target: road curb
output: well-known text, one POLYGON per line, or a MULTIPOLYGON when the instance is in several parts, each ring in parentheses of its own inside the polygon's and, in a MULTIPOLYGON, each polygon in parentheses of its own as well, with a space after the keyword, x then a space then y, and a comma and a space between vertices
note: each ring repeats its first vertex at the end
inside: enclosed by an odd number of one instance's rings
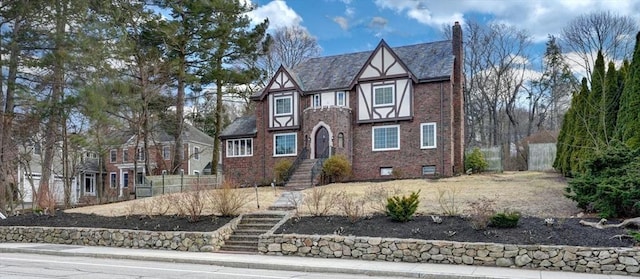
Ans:
MULTIPOLYGON (((40 250, 29 248, 12 248, 0 247, 0 253, 12 253, 39 254, 55 256, 76 257, 87 257, 109 259, 120 259, 146 261, 166 262, 191 264, 212 265, 235 268, 242 268, 272 270, 290 271, 320 273, 335 273, 384 277, 428 278, 439 279, 477 279, 500 278, 509 278, 507 277, 501 277, 471 276, 455 274, 436 274, 412 271, 397 271, 375 270, 360 268, 329 267, 323 266, 311 266, 293 265, 274 263, 263 263, 236 261, 229 261, 210 259, 198 259, 172 258, 157 256, 150 256, 130 255, 88 252, 70 251, 40 250)), ((84 246, 77 246, 81 248, 84 246)))

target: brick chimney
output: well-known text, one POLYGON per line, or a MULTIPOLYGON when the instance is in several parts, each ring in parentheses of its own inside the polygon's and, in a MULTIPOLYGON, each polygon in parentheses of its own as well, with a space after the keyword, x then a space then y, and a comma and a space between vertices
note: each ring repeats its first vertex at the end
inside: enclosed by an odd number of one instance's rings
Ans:
POLYGON ((455 174, 464 172, 464 133, 465 129, 464 124, 464 99, 463 94, 464 76, 463 72, 464 62, 464 53, 462 27, 457 20, 452 28, 452 49, 454 57, 453 74, 452 82, 453 82, 453 121, 454 134, 453 145, 454 158, 453 165, 453 173, 455 174))

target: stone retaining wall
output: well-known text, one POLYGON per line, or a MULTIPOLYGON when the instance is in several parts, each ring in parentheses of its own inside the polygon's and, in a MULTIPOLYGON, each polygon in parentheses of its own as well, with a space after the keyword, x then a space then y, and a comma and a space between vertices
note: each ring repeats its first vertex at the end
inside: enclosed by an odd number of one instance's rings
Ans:
POLYGON ((568 271, 594 273, 628 275, 640 276, 640 248, 599 248, 564 246, 526 245, 516 245, 485 243, 470 243, 447 241, 441 241, 371 237, 360 237, 332 235, 325 236, 289 234, 285 235, 263 234, 259 240, 259 249, 260 253, 271 255, 287 255, 311 257, 340 258, 402 262, 419 262, 491 266, 568 271))
POLYGON ((237 227, 241 217, 237 217, 214 232, 163 232, 130 230, 82 228, 30 227, 15 226, 11 227, 0 227, 0 242, 17 242, 63 244, 93 246, 99 246, 169 250, 200 252, 210 252, 219 250, 224 243, 237 227))

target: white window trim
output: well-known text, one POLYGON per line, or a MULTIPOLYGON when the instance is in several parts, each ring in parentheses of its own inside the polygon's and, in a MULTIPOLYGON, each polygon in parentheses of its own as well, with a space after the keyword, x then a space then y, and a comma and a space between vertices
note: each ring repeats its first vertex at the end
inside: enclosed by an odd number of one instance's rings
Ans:
POLYGON ((395 105, 395 89, 394 85, 381 85, 377 86, 373 86, 372 91, 373 89, 373 98, 372 102, 374 107, 382 107, 391 106, 395 105), (376 102, 376 98, 375 93, 376 89, 383 88, 387 88, 387 87, 391 88, 391 103, 377 104, 376 102))
POLYGON ((109 181, 111 189, 112 188, 116 188, 117 184, 117 173, 115 172, 110 172, 109 177, 109 181), (114 174, 116 178, 115 182, 116 182, 115 184, 111 183, 113 182, 112 177, 114 174))
POLYGON ((340 106, 342 107, 346 106, 346 92, 342 91, 338 91, 336 94, 336 106, 340 106), (342 96, 342 98, 339 97, 342 96), (342 103, 340 102, 341 100, 342 102, 342 103))
POLYGON ((281 133, 279 134, 274 134, 273 137, 273 157, 286 157, 297 156, 297 133, 281 133), (276 147, 277 149, 276 141, 276 137, 281 136, 287 136, 289 135, 293 135, 294 137, 294 149, 293 147, 294 153, 288 154, 276 154, 276 147))
POLYGON ((196 146, 193 150, 194 154, 193 153, 194 160, 199 160, 200 158, 200 148, 196 146))
POLYGON ((110 163, 116 163, 117 161, 117 149, 111 149, 109 153, 110 161, 110 163), (115 154, 115 159, 113 155, 115 154))
POLYGON ((129 161, 129 154, 128 149, 124 148, 122 154, 123 152, 122 156, 123 154, 122 158, 122 162, 125 163, 129 161), (125 155, 126 153, 126 157, 125 155))
POLYGON ((253 139, 251 138, 242 138, 238 139, 230 139, 226 140, 226 157, 249 157, 253 156, 253 139), (234 155, 229 148, 229 143, 232 142, 234 146, 236 141, 238 144, 243 140, 247 142, 251 142, 250 154, 249 152, 247 152, 246 144, 245 142, 245 154, 243 155, 234 155))
POLYGON ((384 126, 374 126, 372 127, 371 136, 371 143, 372 151, 385 151, 396 150, 400 150, 400 126, 398 125, 386 125, 384 126), (395 148, 382 148, 376 149, 375 146, 375 132, 373 132, 377 129, 386 128, 394 128, 394 126, 397 130, 397 140, 398 146, 395 148))
POLYGON ((315 108, 320 108, 322 106, 321 95, 319 94, 314 94, 312 97, 312 107, 315 108))
POLYGON ((85 174, 84 180, 85 184, 83 186, 85 195, 91 196, 95 196, 96 194, 96 178, 95 174, 85 174), (91 182, 90 191, 87 191, 87 187, 86 182, 89 177, 93 178, 88 180, 92 181, 91 182))
POLYGON ((381 167, 380 170, 380 176, 391 176, 393 173, 393 167, 381 167))
POLYGON ((136 161, 141 162, 145 161, 145 157, 144 148, 142 147, 137 147, 135 156, 136 161))
POLYGON ((162 154, 163 160, 170 160, 171 158, 171 147, 169 146, 163 146, 162 149, 162 154), (169 150, 166 152, 165 154, 165 150, 169 150), (167 155, 169 156, 164 156, 167 155))
POLYGON ((274 111, 274 115, 276 116, 289 115, 293 114, 293 105, 294 107, 293 100, 293 96, 281 96, 277 97, 274 97, 273 102, 274 108, 273 106, 274 111), (290 99, 290 101, 289 112, 283 113, 278 113, 277 104, 277 100, 281 100, 279 99, 290 99))
POLYGON ((432 149, 437 148, 437 127, 435 122, 431 122, 429 123, 421 123, 420 128, 420 141, 421 149, 432 149), (424 133, 423 129, 427 126, 433 126, 434 136, 434 141, 432 146, 426 145, 424 145, 424 133))

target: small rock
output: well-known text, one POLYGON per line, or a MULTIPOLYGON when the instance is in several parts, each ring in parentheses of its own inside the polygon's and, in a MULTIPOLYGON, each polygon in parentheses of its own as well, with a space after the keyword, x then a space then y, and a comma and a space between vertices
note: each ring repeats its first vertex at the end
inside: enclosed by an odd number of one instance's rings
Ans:
POLYGON ((513 261, 511 259, 505 258, 498 258, 496 261, 496 265, 500 267, 509 267, 513 265, 513 261))
POLYGON ((523 254, 525 255, 517 256, 515 258, 515 264, 518 266, 524 266, 531 262, 532 260, 527 254, 523 254))

